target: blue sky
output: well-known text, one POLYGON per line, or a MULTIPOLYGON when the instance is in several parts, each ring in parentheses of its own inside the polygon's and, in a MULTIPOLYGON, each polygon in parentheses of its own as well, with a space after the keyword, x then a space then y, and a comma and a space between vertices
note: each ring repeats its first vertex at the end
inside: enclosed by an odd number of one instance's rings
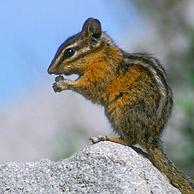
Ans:
POLYGON ((142 26, 142 22, 138 12, 130 3, 121 4, 121 1, 117 0, 113 1, 107 0, 83 0, 73 0, 69 1, 61 0, 40 0, 28 1, 24 0, 10 1, 0 1, 0 24, 1 28, 0 33, 0 52, 1 60, 0 65, 1 69, 0 74, 0 89, 1 93, 0 98, 0 106, 13 101, 29 92, 32 87, 39 87, 38 81, 41 80, 48 79, 47 70, 48 66, 58 47, 67 37, 81 30, 82 24, 87 17, 95 17, 101 20, 103 27, 119 45, 122 41, 122 38, 126 32, 126 26, 130 26, 132 30, 130 32, 129 37, 129 41, 137 37, 141 30, 142 26))

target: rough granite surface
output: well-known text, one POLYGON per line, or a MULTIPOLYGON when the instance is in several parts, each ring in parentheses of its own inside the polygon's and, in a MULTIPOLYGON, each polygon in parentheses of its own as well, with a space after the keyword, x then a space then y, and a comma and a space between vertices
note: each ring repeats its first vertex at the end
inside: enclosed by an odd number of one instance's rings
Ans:
POLYGON ((48 160, 42 160, 34 162, 28 162, 24 163, 18 162, 13 162, 6 164, 0 166, 0 193, 28 193, 39 194, 43 193, 48 194, 62 193, 75 194, 92 194, 96 193, 105 194, 159 194, 179 194, 181 193, 169 183, 168 179, 157 170, 149 161, 129 147, 109 142, 101 142, 94 145, 89 145, 80 152, 76 153, 72 157, 56 162, 48 160))

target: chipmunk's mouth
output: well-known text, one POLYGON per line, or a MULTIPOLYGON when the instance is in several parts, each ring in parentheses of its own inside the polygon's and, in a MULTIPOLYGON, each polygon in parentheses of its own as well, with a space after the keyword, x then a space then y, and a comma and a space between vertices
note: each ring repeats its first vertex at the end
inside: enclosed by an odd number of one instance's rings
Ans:
POLYGON ((59 74, 63 76, 65 80, 74 81, 78 80, 80 77, 81 76, 77 74, 73 74, 69 73, 71 74, 59 74))

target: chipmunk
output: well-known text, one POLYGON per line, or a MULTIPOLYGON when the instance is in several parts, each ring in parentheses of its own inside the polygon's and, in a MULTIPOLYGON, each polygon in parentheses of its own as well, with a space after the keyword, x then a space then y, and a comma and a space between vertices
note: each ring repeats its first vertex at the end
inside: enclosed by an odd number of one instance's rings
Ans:
POLYGON ((102 29, 100 21, 93 18, 88 18, 84 23, 81 31, 68 39, 60 46, 48 69, 48 73, 59 75, 56 79, 53 88, 55 92, 60 92, 64 90, 72 90, 79 93, 94 103, 104 106, 105 110, 105 114, 110 122, 114 131, 116 131, 119 137, 113 136, 100 136, 92 139, 93 143, 101 141, 110 141, 130 146, 138 144, 146 148, 149 158, 156 167, 169 178, 172 184, 185 194, 194 194, 194 183, 180 172, 176 168, 167 158, 162 148, 162 143, 160 137, 170 115, 173 105, 173 98, 171 89, 167 83, 165 71, 158 60, 150 55, 138 53, 128 53, 119 48, 102 29), (76 80, 65 80, 61 74, 67 75, 76 74, 79 76, 76 80))

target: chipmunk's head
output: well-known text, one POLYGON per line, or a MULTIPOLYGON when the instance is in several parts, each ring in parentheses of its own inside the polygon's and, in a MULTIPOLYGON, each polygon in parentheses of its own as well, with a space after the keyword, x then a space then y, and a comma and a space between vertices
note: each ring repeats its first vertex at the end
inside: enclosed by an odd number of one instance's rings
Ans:
POLYGON ((100 57, 100 54, 95 55, 95 57, 91 57, 96 53, 100 53, 100 52, 107 44, 111 44, 111 40, 110 39, 106 34, 102 32, 101 24, 99 20, 92 18, 88 18, 84 23, 82 29, 82 31, 67 39, 59 48, 57 52, 48 69, 48 73, 51 74, 66 74, 64 75, 76 74, 80 75, 84 74, 85 69, 87 64, 93 62, 90 60, 96 60, 96 58, 100 57))

